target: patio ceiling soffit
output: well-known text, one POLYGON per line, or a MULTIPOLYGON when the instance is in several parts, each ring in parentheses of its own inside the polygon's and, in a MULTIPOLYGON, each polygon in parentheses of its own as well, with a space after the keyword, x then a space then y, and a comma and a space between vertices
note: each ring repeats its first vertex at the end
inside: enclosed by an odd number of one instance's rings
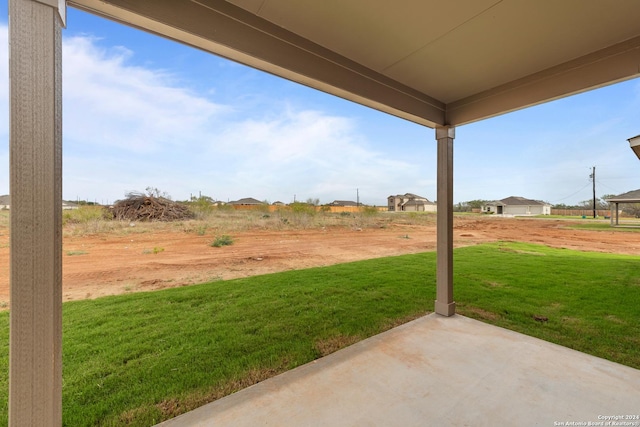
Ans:
POLYGON ((226 1, 218 0, 68 0, 71 6, 163 36, 302 84, 429 127, 465 124, 631 78, 640 75, 640 36, 636 37, 484 91, 463 98, 447 104, 351 60, 226 1))

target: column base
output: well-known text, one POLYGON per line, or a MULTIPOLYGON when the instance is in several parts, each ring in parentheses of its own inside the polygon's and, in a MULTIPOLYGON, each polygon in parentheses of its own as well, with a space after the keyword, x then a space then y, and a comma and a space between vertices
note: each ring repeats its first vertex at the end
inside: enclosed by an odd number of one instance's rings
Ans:
POLYGON ((436 300, 435 303, 435 311, 437 314, 449 317, 455 314, 455 308, 456 304, 455 302, 447 303, 442 303, 436 300))

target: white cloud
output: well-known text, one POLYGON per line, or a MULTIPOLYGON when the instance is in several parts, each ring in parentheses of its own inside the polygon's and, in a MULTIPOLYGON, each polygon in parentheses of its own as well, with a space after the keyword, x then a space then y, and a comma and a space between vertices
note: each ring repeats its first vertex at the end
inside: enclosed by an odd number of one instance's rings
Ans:
POLYGON ((299 199, 319 197, 323 202, 339 198, 355 198, 355 188, 361 188, 369 203, 384 203, 384 196, 403 187, 398 181, 430 183, 420 176, 426 169, 371 150, 351 119, 322 112, 297 108, 278 98, 263 102, 271 108, 255 110, 256 103, 245 104, 243 96, 225 105, 193 93, 175 84, 180 78, 171 73, 133 65, 135 54, 125 48, 100 49, 98 39, 78 36, 64 40, 65 164, 65 193, 75 197, 120 198, 129 190, 140 190, 150 185, 164 189, 179 199, 199 191, 220 199, 247 197, 289 201, 296 193, 299 199), (101 179, 110 181, 107 185, 100 185, 101 179))
MULTIPOLYGON (((245 94, 226 104, 212 101, 216 90, 198 95, 180 85, 180 76, 176 72, 139 66, 135 62, 135 53, 123 47, 101 47, 107 43, 90 36, 75 36, 63 38, 64 144, 64 197, 73 199, 77 197, 103 201, 121 198, 127 190, 141 190, 150 185, 166 190, 178 199, 199 191, 224 199, 248 196, 289 201, 297 193, 299 199, 320 197, 322 201, 344 198, 354 199, 356 187, 369 196, 369 203, 383 203, 389 186, 389 193, 397 191, 398 179, 424 183, 422 168, 371 150, 351 119, 320 111, 304 110, 279 99, 265 103, 272 108, 255 112, 256 102, 244 103, 245 94)), ((8 56, 3 48, 0 53, 0 137, 4 145, 0 150, 0 160, 8 164, 8 56)), ((0 27, 0 44, 8 45, 7 25, 0 27)), ((0 193, 8 191, 8 173, 0 182, 0 193)))
MULTIPOLYGON (((324 203, 336 199, 354 199, 358 188, 363 202, 384 204, 386 195, 407 191, 435 198, 435 145, 428 135, 423 143, 401 140, 392 124, 376 133, 372 121, 381 116, 363 114, 364 120, 339 113, 360 114, 353 108, 342 109, 339 102, 325 99, 318 107, 301 106, 264 84, 262 72, 240 72, 245 68, 223 61, 219 67, 237 69, 238 73, 225 72, 200 85, 185 80, 179 69, 141 66, 135 52, 125 47, 110 46, 108 40, 84 35, 70 37, 63 33, 64 123, 64 196, 113 201, 128 191, 155 186, 181 199, 199 191, 219 199, 250 197, 288 202, 293 199, 320 198, 324 203), (188 87, 207 87, 199 94, 188 87)), ((517 195, 554 201, 579 190, 587 180, 590 165, 597 165, 600 179, 622 192, 637 188, 640 168, 625 139, 638 134, 637 113, 640 102, 640 79, 459 128, 455 145, 456 201, 517 195)), ((8 50, 0 48, 0 163, 8 165, 8 50)), ((8 167, 0 167, 0 194, 8 192, 8 167)), ((147 43, 150 51, 162 52, 165 40, 155 38, 147 43)), ((7 25, 0 24, 0 46, 8 46, 7 25)), ((308 100, 293 85, 286 90, 293 97, 308 100)), ((171 64, 158 54, 156 63, 171 64)), ((567 203, 584 198, 581 193, 567 203)))
POLYGON ((420 166, 388 158, 385 154, 369 149, 356 130, 352 121, 343 117, 333 116, 317 111, 295 111, 290 108, 275 117, 259 119, 253 118, 230 125, 221 136, 219 142, 209 154, 213 158, 221 153, 234 164, 227 179, 227 187, 239 184, 244 188, 244 196, 262 197, 251 192, 269 191, 268 199, 292 198, 296 193, 299 199, 319 197, 323 203, 342 198, 355 199, 356 188, 361 188, 364 194, 368 194, 371 203, 383 203, 389 186, 395 188, 399 186, 398 179, 412 181, 419 179, 420 166), (281 190, 280 196, 275 190, 281 190))
POLYGON ((171 74, 162 70, 153 70, 130 64, 135 54, 123 47, 107 49, 99 47, 96 39, 84 36, 64 38, 63 46, 64 120, 65 141, 85 145, 99 145, 136 153, 148 152, 169 147, 173 148, 204 144, 207 140, 206 135, 215 130, 215 124, 226 108, 176 85, 171 74))

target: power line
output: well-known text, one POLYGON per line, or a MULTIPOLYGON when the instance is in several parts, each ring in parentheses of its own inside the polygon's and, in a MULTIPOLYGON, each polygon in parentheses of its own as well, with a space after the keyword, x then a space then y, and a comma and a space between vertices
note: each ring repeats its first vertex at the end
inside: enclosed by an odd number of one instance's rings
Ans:
POLYGON ((597 181, 598 185, 599 185, 603 186, 615 192, 615 194, 618 194, 622 192, 617 189, 613 188, 607 185, 602 183, 603 182, 599 180, 597 181))
POLYGON ((579 190, 563 198, 553 201, 553 203, 561 201, 571 197, 579 193, 589 186, 590 184, 591 186, 591 182, 589 182, 583 187, 579 190))

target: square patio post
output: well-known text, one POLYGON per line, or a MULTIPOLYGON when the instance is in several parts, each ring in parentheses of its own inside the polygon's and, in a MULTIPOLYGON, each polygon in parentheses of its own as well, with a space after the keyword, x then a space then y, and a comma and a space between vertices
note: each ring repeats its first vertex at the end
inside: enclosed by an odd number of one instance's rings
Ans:
POLYGON ((62 56, 61 31, 65 17, 65 0, 9 0, 10 80, 10 192, 11 196, 10 297, 9 426, 60 426, 62 422, 62 319, 61 315, 62 247, 62 94, 61 64, 62 56))
POLYGON ((453 141, 455 137, 455 128, 450 126, 436 128, 437 152, 437 298, 435 302, 435 312, 441 315, 448 316, 455 314, 455 303, 453 299, 453 141))

